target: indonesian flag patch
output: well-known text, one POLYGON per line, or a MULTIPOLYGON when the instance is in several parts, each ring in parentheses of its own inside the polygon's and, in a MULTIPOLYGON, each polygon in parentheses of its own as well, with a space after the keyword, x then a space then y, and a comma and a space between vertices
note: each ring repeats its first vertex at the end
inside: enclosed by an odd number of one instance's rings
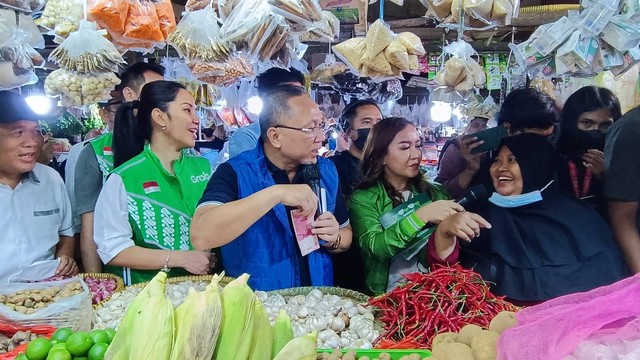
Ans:
POLYGON ((112 148, 107 146, 106 145, 103 149, 103 152, 105 156, 111 156, 113 155, 112 148))
POLYGON ((159 184, 155 181, 149 181, 143 183, 143 187, 146 195, 151 193, 160 191, 159 184))

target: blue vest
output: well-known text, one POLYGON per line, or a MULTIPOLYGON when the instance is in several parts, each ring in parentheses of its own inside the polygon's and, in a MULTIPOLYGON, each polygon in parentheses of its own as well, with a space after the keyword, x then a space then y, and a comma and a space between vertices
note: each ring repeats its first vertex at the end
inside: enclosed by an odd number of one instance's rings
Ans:
MULTIPOLYGON (((246 272, 251 275, 249 282, 252 289, 267 291, 301 286, 299 259, 297 253, 298 244, 291 230, 288 213, 284 205, 278 204, 235 240, 221 248, 221 252, 226 275, 236 277, 246 272)), ((245 198, 263 189, 276 185, 267 167, 263 146, 259 143, 255 149, 246 151, 228 161, 235 171, 238 179, 239 199, 245 198)), ((331 255, 325 248, 321 248, 307 255, 312 286, 333 286, 333 271, 331 255)), ((331 161, 322 157, 317 157, 321 180, 320 185, 326 189, 328 210, 332 213, 335 209, 339 183, 336 169, 331 161)))

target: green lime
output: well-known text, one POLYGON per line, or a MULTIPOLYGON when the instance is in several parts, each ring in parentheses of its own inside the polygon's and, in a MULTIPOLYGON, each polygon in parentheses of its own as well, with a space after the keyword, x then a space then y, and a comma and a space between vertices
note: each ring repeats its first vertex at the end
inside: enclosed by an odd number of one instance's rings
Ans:
POLYGON ((97 329, 90 332, 90 335, 94 343, 95 344, 100 343, 104 343, 109 344, 111 340, 109 336, 105 330, 101 330, 97 329))
POLYGON ((38 338, 28 343, 25 354, 28 360, 45 360, 50 349, 51 349, 51 345, 48 339, 44 338, 38 338))
POLYGON ((106 328, 105 331, 109 337, 109 339, 110 339, 108 343, 110 344, 114 337, 116 333, 116 331, 115 330, 111 328, 106 328))
POLYGON ((28 360, 28 359, 24 353, 20 353, 15 359, 16 360, 28 360))
POLYGON ((54 351, 50 351, 46 359, 47 360, 72 360, 72 356, 71 356, 70 352, 64 349, 58 349, 54 351))
POLYGON ((66 345, 65 343, 56 343, 58 344, 53 344, 53 345, 50 350, 50 352, 54 351, 55 350, 61 349, 63 350, 67 350, 66 345))
POLYGON ((68 328, 61 328, 55 331, 51 338, 52 342, 54 340, 58 342, 66 342, 69 337, 73 334, 73 330, 72 329, 67 327, 68 328))
POLYGON ((60 341, 56 340, 51 340, 49 341, 52 346, 56 344, 61 343, 60 341))
POLYGON ((67 349, 72 355, 77 356, 83 356, 87 354, 90 349, 93 345, 93 341, 89 333, 85 332, 76 332, 67 339, 66 343, 67 349))
POLYGON ((88 360, 88 358, 83 356, 81 357, 73 357, 73 360, 88 360))
POLYGON ((106 343, 95 343, 89 351, 88 356, 88 360, 103 360, 106 352, 109 345, 106 343))

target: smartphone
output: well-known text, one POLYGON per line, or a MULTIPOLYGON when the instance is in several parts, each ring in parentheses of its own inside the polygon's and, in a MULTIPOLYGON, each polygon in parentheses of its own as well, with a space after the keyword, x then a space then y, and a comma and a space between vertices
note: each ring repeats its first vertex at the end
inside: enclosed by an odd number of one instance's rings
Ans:
POLYGON ((498 126, 493 128, 492 128, 478 132, 477 133, 464 136, 463 139, 472 137, 476 137, 478 141, 482 140, 484 143, 474 148, 471 152, 472 154, 479 153, 489 151, 497 148, 503 138, 508 136, 506 128, 503 126, 498 126))

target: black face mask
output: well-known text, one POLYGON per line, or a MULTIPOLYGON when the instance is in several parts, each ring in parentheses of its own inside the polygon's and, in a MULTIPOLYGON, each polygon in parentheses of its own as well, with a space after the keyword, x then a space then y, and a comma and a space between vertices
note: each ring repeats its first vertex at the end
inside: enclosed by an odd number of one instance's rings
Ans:
POLYGON ((365 128, 367 129, 360 129, 356 130, 358 135, 357 139, 354 141, 354 145, 361 151, 362 151, 365 145, 371 129, 369 128, 365 128))
POLYGON ((570 138, 571 146, 574 150, 576 152, 581 154, 590 149, 596 149, 602 151, 604 150, 606 134, 598 130, 591 130, 587 131, 581 130, 575 130, 570 138))

